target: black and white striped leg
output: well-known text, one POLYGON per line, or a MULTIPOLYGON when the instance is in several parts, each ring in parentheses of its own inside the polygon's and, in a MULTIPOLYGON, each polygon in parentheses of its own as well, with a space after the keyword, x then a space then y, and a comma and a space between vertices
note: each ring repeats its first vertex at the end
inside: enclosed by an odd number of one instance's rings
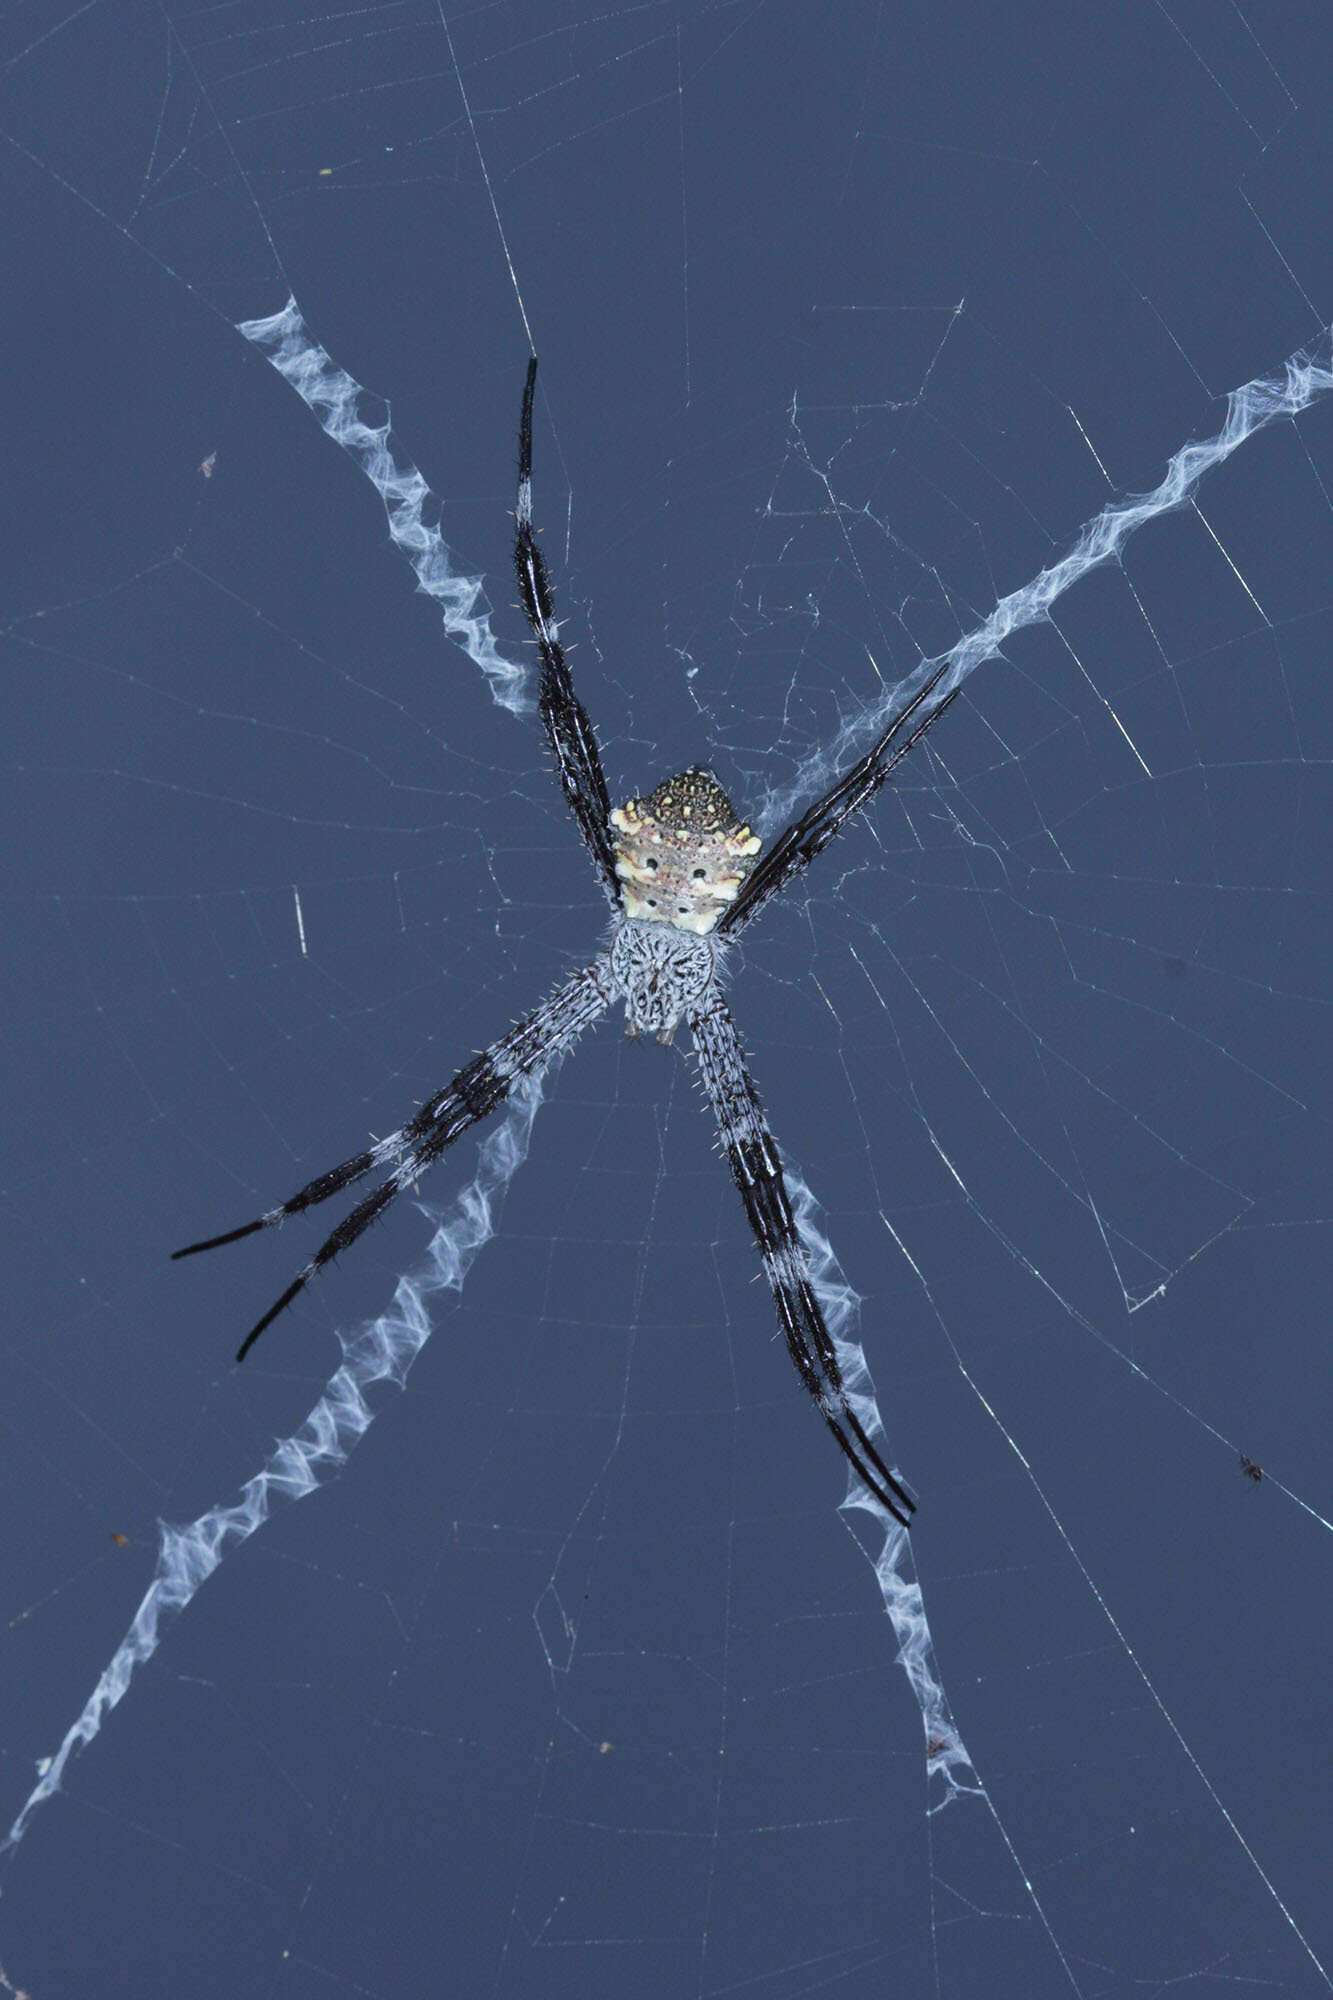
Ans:
POLYGON ((315 1274, 356 1241, 404 1188, 412 1184, 460 1135, 504 1103, 517 1079, 542 1069, 569 1047, 610 1005, 617 992, 607 961, 602 958, 556 990, 532 1013, 470 1062, 399 1130, 307 1184, 284 1203, 239 1228, 173 1252, 176 1259, 225 1245, 277 1224, 337 1194, 378 1167, 391 1170, 339 1224, 288 1288, 250 1331, 236 1355, 240 1362, 272 1321, 282 1313, 315 1274))
POLYGON ((848 1398, 834 1344, 810 1279, 777 1144, 769 1128, 733 1018, 721 995, 714 991, 689 1019, 702 1077, 762 1259, 788 1349, 802 1381, 855 1472, 895 1520, 908 1527, 915 1504, 880 1455, 848 1398))
POLYGON ((719 920, 717 931, 734 935, 821 852, 854 813, 864 806, 953 701, 957 688, 939 698, 939 690, 951 663, 946 659, 895 717, 866 752, 833 786, 767 848, 745 881, 736 900, 719 920))
POLYGON ((521 414, 515 564, 522 606, 536 639, 542 662, 538 706, 554 753, 563 792, 613 908, 620 909, 620 893, 609 829, 610 800, 591 721, 576 696, 559 637, 548 573, 533 531, 531 511, 532 422, 537 360, 533 355, 528 366, 521 414))

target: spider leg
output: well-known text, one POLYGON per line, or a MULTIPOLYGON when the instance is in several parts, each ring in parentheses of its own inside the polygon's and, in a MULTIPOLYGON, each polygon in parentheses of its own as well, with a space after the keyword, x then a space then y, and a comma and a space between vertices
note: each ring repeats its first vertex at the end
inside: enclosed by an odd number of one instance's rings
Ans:
POLYGON ((548 572, 533 531, 531 511, 532 426, 537 357, 529 359, 521 412, 515 562, 522 606, 537 642, 542 662, 538 705, 556 761, 564 794, 614 910, 620 910, 620 892, 608 824, 610 801, 592 723, 576 695, 559 638, 548 572))
POLYGON ((230 1244, 278 1223, 335 1195, 361 1178, 385 1157, 392 1158, 398 1142, 403 1140, 409 1128, 405 1127, 371 1148, 357 1154, 313 1180, 282 1204, 247 1223, 217 1236, 192 1243, 171 1253, 173 1261, 230 1244))
POLYGON ((853 814, 866 804, 891 773, 953 701, 957 688, 932 704, 931 699, 946 676, 951 662, 946 659, 906 705, 901 708, 868 751, 770 845, 745 881, 736 900, 716 925, 719 932, 734 934, 752 919, 762 906, 820 853, 853 814))
POLYGON ((339 1223, 298 1276, 249 1332, 236 1357, 242 1361, 262 1332, 288 1307, 312 1277, 361 1236, 405 1187, 411 1185, 463 1132, 498 1108, 519 1078, 541 1070, 562 1053, 609 1007, 617 991, 607 962, 602 958, 558 988, 535 1010, 464 1067, 446 1087, 426 1102, 403 1128, 312 1181, 289 1200, 246 1225, 174 1252, 177 1259, 242 1239, 337 1194, 377 1166, 391 1166, 391 1172, 339 1223))
POLYGON ((703 1080, 762 1259, 791 1358, 841 1450, 864 1484, 894 1519, 908 1527, 915 1504, 881 1456, 848 1398, 835 1346, 811 1283, 779 1152, 749 1071, 736 1025, 721 995, 715 991, 688 1016, 703 1080))

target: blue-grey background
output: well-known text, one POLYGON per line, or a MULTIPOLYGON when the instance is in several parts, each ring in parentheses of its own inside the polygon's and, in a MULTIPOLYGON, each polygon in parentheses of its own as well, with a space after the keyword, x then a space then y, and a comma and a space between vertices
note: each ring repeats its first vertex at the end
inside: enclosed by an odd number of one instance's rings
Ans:
MULTIPOLYGON (((509 575, 514 435, 527 344, 496 213, 542 360, 536 499, 567 633, 617 797, 703 757, 750 812, 852 711, 1065 550, 1083 520, 1221 422, 1223 394, 1316 337, 1330 315, 1328 14, 1320 5, 804 4, 488 5, 438 8, 32 4, 5 22, 3 197, 5 1331, 0 1409, 0 1817, 8 1824, 122 1634, 152 1570, 156 1527, 230 1498, 315 1400, 349 1328, 420 1260, 430 1222, 405 1205, 233 1370, 236 1339, 308 1253, 311 1227, 173 1267, 170 1248, 249 1216, 388 1128, 599 942, 603 909, 532 727, 497 708, 392 549, 374 492, 232 323, 298 299, 316 338, 391 410, 514 654, 524 642, 509 575)), ((683 1054, 630 1045, 607 1023, 558 1077, 492 1244, 342 1475, 224 1563, 0 1871, 2 1978, 36 2000, 593 1996, 1313 1996, 1329 1991, 1329 1643, 1327 878, 1333 406, 1269 431, 973 681, 898 784, 747 939, 732 993, 779 1136, 810 1178, 853 1284, 894 1452, 921 1498, 914 1545, 945 1686, 989 1796, 929 1817, 921 1729, 864 1554, 837 1511, 844 1469, 795 1383, 683 1054)), ((466 1146, 421 1188, 441 1204, 471 1170, 466 1146)))

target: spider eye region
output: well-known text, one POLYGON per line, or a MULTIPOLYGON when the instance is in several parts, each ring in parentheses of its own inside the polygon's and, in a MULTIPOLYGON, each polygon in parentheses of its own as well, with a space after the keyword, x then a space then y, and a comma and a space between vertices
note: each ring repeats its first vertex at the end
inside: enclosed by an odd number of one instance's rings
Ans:
POLYGON ((734 901, 763 843, 739 817, 713 775, 701 767, 693 767, 664 781, 647 797, 631 799, 610 814, 618 876, 627 917, 703 936, 712 930, 727 907, 734 901), (645 893, 650 881, 655 894, 645 893))

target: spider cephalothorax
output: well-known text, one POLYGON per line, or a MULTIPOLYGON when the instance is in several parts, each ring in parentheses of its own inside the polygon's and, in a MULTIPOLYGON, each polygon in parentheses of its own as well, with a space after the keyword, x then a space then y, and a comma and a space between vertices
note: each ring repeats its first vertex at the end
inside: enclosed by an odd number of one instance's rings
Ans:
POLYGON ((681 1020, 704 1000, 716 972, 718 945, 709 937, 688 935, 667 922, 648 922, 629 917, 617 928, 609 955, 610 969, 626 1011, 626 1031, 632 1038, 642 1033, 653 1033, 663 1045, 669 1045, 681 1020))
POLYGON ((703 936, 712 931, 728 906, 733 903, 763 844, 737 816, 730 801, 709 770, 696 766, 662 782, 648 797, 631 799, 610 813, 616 868, 627 916, 703 936))
POLYGON ((850 1389, 820 1303, 779 1152, 716 973, 723 944, 805 869, 948 706, 954 692, 941 690, 947 659, 899 709, 874 744, 765 851, 709 771, 698 765, 663 781, 652 793, 612 810, 592 723, 574 691, 531 518, 531 461, 535 356, 529 363, 521 420, 515 565, 522 602, 542 656, 538 704, 565 795, 616 921, 611 946, 466 1065, 404 1124, 245 1225, 175 1252, 180 1257, 235 1241, 302 1213, 377 1173, 381 1175, 242 1342, 238 1360, 319 1271, 357 1239, 460 1135, 503 1104, 520 1080, 548 1069, 617 1001, 624 1001, 630 1034, 653 1033, 666 1043, 682 1020, 688 1024, 704 1087, 772 1289, 780 1324, 797 1372, 859 1479, 889 1517, 907 1526, 915 1504, 881 1453, 874 1401, 850 1389))

